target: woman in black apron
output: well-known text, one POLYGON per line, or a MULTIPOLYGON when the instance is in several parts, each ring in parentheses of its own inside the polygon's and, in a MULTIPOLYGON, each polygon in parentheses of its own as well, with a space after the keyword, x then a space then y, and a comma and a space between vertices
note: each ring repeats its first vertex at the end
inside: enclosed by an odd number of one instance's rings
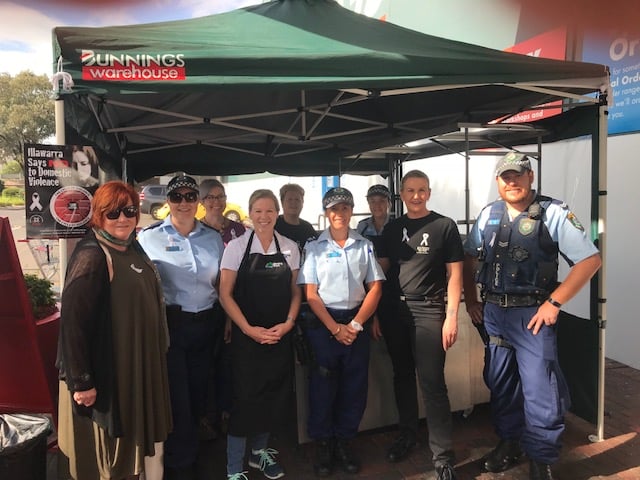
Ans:
POLYGON ((250 196, 249 214, 255 229, 230 242, 225 250, 221 265, 220 299, 223 307, 233 322, 233 330, 231 339, 233 400, 227 440, 227 479, 242 480, 247 478, 243 472, 246 441, 250 442, 249 466, 260 470, 269 480, 284 477, 284 471, 275 459, 276 451, 267 447, 270 431, 284 423, 283 416, 292 397, 292 380, 293 362, 290 334, 300 306, 301 290, 296 284, 299 265, 299 252, 296 243, 274 232, 274 228, 279 209, 277 198, 270 190, 258 190, 250 196))

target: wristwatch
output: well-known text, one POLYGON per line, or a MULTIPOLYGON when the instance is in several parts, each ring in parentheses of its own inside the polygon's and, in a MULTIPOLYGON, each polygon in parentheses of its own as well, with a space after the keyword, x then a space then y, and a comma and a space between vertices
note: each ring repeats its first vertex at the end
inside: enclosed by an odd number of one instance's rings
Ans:
POLYGON ((363 330, 363 329, 362 325, 358 322, 354 320, 353 319, 350 323, 350 326, 359 332, 363 330))

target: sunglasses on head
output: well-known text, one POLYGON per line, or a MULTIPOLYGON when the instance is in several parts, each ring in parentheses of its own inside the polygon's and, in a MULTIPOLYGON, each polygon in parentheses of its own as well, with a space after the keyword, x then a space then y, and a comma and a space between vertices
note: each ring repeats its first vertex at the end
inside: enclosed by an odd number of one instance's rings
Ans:
POLYGON ((180 193, 178 192, 172 192, 168 194, 168 200, 172 203, 180 203, 184 199, 188 203, 192 203, 196 202, 198 198, 198 194, 195 192, 180 193))
POLYGON ((135 218, 138 212, 138 207, 132 205, 130 206, 122 207, 112 211, 106 213, 105 215, 107 219, 114 220, 118 219, 120 217, 120 213, 124 214, 126 218, 135 218))

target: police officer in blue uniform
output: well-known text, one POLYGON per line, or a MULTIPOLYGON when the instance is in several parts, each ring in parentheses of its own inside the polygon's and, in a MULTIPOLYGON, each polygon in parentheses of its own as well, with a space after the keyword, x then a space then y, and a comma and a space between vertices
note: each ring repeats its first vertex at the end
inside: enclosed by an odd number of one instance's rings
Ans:
POLYGON ((217 285, 220 263, 224 247, 220 233, 203 225, 195 219, 199 188, 195 180, 191 176, 177 175, 168 184, 166 192, 171 214, 164 220, 148 227, 139 232, 138 240, 159 271, 166 305, 170 339, 167 361, 171 402, 174 428, 165 442, 165 478, 174 477, 184 479, 190 478, 198 450, 197 422, 206 414, 207 381, 211 365, 211 349, 214 344, 213 333, 222 331, 219 324, 225 320, 218 299, 217 285))
POLYGON ((602 263, 598 251, 575 216, 564 203, 538 194, 532 188, 534 177, 529 158, 522 154, 511 152, 499 160, 496 169, 497 188, 501 199, 490 204, 482 210, 465 243, 464 287, 466 308, 475 324, 483 323, 489 338, 485 353, 485 380, 491 391, 492 418, 500 440, 498 446, 483 458, 483 468, 490 472, 503 472, 518 463, 524 451, 530 459, 530 479, 535 480, 553 480, 551 466, 559 456, 561 434, 564 430, 564 416, 570 401, 566 384, 558 363, 555 325, 561 305, 574 297, 596 272, 602 263), (572 269, 562 283, 557 282, 558 253, 562 254, 572 269), (477 298, 476 281, 481 285, 483 303, 477 298))
MULTIPOLYGON (((392 197, 388 187, 382 184, 375 184, 368 188, 366 196, 370 211, 372 215, 359 221, 356 227, 356 231, 372 242, 377 255, 382 237, 382 232, 384 228, 391 219, 390 210, 392 197)), ((378 307, 377 311, 373 318, 371 326, 371 334, 374 339, 378 340, 382 338, 382 333, 380 325, 380 317, 391 317, 392 315, 386 307, 385 296, 384 292, 388 282, 383 282, 383 292, 378 307)))
POLYGON ((307 321, 305 332, 315 355, 315 363, 310 370, 308 435, 318 442, 314 470, 319 477, 331 475, 335 461, 348 473, 355 474, 360 470, 360 463, 351 449, 349 440, 356 436, 366 405, 368 386, 368 371, 370 339, 365 324, 374 313, 381 295, 381 284, 385 277, 376 260, 371 242, 349 227, 354 205, 352 194, 346 188, 336 187, 327 191, 323 198, 323 205, 330 227, 320 234, 318 239, 307 242, 304 251, 304 262, 297 281, 303 286, 313 317, 307 321))

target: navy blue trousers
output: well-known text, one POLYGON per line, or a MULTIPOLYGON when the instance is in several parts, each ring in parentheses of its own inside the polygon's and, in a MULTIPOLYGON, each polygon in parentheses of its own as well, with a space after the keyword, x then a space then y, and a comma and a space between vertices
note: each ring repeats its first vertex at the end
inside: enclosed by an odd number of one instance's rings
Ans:
POLYGON ((206 412, 206 402, 212 357, 213 335, 215 328, 215 321, 213 313, 209 318, 190 320, 180 313, 172 313, 168 312, 170 346, 167 353, 167 364, 173 420, 173 429, 166 440, 164 450, 164 465, 173 468, 183 468, 195 464, 198 448, 197 422, 206 412))
POLYGON ((558 362, 556 332, 554 327, 543 326, 536 336, 526 326, 537 310, 537 306, 504 308, 487 302, 484 309, 484 324, 489 335, 504 338, 510 346, 501 346, 490 342, 486 350, 484 377, 491 392, 491 408, 493 422, 499 437, 505 439, 519 439, 523 449, 531 459, 547 464, 553 464, 558 458, 561 445, 560 437, 565 428, 564 417, 570 403, 568 388, 558 362))
MULTIPOLYGON (((317 325, 304 329, 314 352, 316 365, 310 366, 308 434, 312 439, 326 439, 334 437, 344 439, 353 438, 357 433, 366 405, 368 389, 368 369, 370 350, 370 335, 367 328, 359 334, 351 345, 344 345, 335 340, 324 326, 317 325)), ((334 318, 339 321, 340 314, 332 311, 334 318)))

